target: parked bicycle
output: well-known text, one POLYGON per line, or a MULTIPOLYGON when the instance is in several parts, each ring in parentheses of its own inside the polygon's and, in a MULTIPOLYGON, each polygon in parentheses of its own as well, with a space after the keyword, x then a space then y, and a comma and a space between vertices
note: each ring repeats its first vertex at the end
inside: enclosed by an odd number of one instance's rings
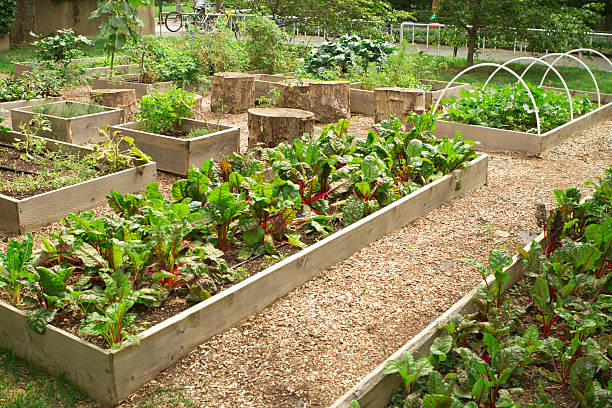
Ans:
MULTIPOLYGON (((167 14, 165 20, 165 25, 169 32, 174 32, 180 30, 183 26, 188 27, 192 25, 197 29, 204 31, 208 29, 211 24, 212 20, 210 13, 210 5, 206 2, 200 0, 196 0, 193 4, 194 13, 188 13, 182 12, 182 7, 177 7, 177 11, 174 11, 167 14)), ((182 3, 181 6, 186 6, 186 3, 182 3)))

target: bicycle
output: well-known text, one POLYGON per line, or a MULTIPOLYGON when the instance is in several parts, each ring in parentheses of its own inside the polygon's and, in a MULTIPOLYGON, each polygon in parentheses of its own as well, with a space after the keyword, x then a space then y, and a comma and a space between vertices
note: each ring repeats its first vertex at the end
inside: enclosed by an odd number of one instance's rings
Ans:
MULTIPOLYGON (((210 14, 208 6, 208 3, 204 3, 204 7, 198 8, 194 8, 194 13, 185 13, 179 10, 168 13, 165 18, 165 25, 169 32, 174 32, 180 30, 183 26, 187 27, 190 23, 204 31, 208 29, 211 22, 210 14)), ((185 6, 188 4, 185 3, 180 6, 185 6)))

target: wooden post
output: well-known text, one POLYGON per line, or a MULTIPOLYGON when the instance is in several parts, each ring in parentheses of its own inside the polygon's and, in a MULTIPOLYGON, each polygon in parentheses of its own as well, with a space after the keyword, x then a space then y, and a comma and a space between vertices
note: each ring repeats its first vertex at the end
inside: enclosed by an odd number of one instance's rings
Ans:
POLYGON ((280 86, 281 94, 280 106, 284 108, 290 108, 308 110, 310 109, 309 94, 309 85, 313 81, 298 79, 284 81, 280 86))
POLYGON ((134 89, 96 89, 90 91, 90 100, 94 103, 104 106, 117 108, 122 110, 121 115, 121 123, 125 123, 131 120, 133 116, 137 111, 136 93, 134 89))
POLYGON ((304 133, 311 135, 314 133, 314 127, 315 115, 311 112, 303 110, 286 108, 248 108, 249 148, 255 147, 258 143, 262 143, 267 147, 273 147, 284 141, 291 143, 296 139, 302 137, 304 133))
POLYGON ((317 121, 326 123, 335 122, 341 119, 350 119, 350 81, 328 81, 326 82, 312 82, 309 86, 308 94, 310 110, 314 113, 317 121))
POLYGON ((425 91, 417 89, 394 87, 381 87, 374 90, 375 101, 376 105, 376 122, 380 122, 389 119, 392 114, 402 120, 403 124, 409 112, 413 112, 420 114, 425 113, 425 91))
POLYGON ((254 80, 255 76, 251 74, 228 72, 222 73, 215 73, 213 79, 211 99, 211 111, 214 112, 222 111, 226 113, 238 113, 243 112, 249 108, 254 106, 254 80))

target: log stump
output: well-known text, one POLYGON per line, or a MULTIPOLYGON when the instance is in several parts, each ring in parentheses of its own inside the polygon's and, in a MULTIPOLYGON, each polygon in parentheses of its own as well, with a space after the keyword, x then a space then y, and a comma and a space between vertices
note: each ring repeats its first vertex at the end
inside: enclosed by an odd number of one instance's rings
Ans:
POLYGON ((226 113, 238 113, 246 111, 249 108, 254 106, 255 75, 251 74, 228 72, 222 73, 215 73, 213 77, 211 100, 211 111, 214 112, 222 111, 226 113))
POLYGON ((335 122, 341 119, 350 119, 350 81, 328 81, 326 82, 314 82, 310 83, 308 92, 310 111, 314 113, 317 121, 326 123, 335 122))
POLYGON ((310 110, 309 93, 309 86, 312 81, 308 80, 291 79, 283 82, 280 86, 281 97, 280 102, 280 107, 306 110, 310 110))
POLYGON ((392 114, 399 118, 404 123, 405 119, 409 112, 414 112, 420 115, 425 112, 425 91, 417 89, 394 87, 381 87, 374 90, 376 109, 375 121, 378 122, 389 119, 392 114))
POLYGON ((284 141, 291 142, 307 133, 311 135, 314 133, 314 127, 315 115, 311 112, 303 110, 287 108, 248 108, 249 148, 255 147, 258 143, 262 143, 266 147, 274 147, 284 141))
POLYGON ((134 89, 96 89, 90 91, 90 99, 92 102, 103 106, 117 108, 122 110, 121 117, 121 123, 125 123, 131 121, 133 116, 137 113, 137 103, 136 94, 134 89))

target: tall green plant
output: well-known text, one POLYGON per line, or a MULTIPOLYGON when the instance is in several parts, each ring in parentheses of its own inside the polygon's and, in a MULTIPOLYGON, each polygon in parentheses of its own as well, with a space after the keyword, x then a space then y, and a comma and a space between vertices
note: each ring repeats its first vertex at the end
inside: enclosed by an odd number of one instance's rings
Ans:
POLYGON ((0 37, 9 33, 13 22, 15 18, 16 4, 15 0, 0 0, 0 37))
POLYGON ((124 47, 128 39, 136 42, 139 38, 135 28, 143 25, 143 21, 136 8, 140 7, 153 5, 152 0, 98 0, 98 8, 90 14, 89 19, 106 16, 106 19, 101 21, 99 30, 96 35, 96 39, 105 39, 105 50, 110 58, 110 76, 112 76, 114 64, 114 55, 124 47))

